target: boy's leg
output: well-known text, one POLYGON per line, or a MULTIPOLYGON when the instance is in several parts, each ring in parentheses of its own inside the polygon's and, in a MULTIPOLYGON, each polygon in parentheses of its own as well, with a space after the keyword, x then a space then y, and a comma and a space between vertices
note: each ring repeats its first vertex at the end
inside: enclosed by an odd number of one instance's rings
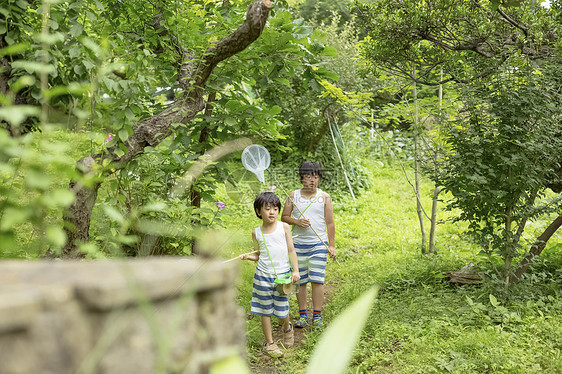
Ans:
POLYGON ((311 257, 311 262, 309 274, 312 290, 313 318, 312 322, 313 326, 320 327, 322 324, 322 319, 321 315, 324 302, 324 291, 325 273, 327 258, 327 251, 325 248, 324 244, 317 244, 315 256, 311 257))
POLYGON ((297 299, 299 308, 299 312, 301 310, 306 310, 307 306, 307 284, 303 284, 299 286, 299 289, 297 295, 297 299))
POLYGON ((271 321, 271 316, 262 316, 262 328, 266 341, 264 348, 267 354, 268 354, 272 357, 282 357, 283 353, 275 343, 273 340, 271 321))
POLYGON ((322 327, 322 318, 321 314, 324 301, 324 284, 320 283, 312 283, 312 292, 313 310, 313 314, 312 325, 316 327, 322 327))
POLYGON ((287 317, 280 319, 278 320, 280 320, 283 332, 287 332, 289 329, 291 324, 290 323, 289 317, 287 315, 287 317))
POLYGON ((314 282, 310 285, 312 285, 312 297, 313 309, 316 311, 321 311, 323 306, 324 300, 324 284, 320 283, 314 283, 314 282))
POLYGON ((262 321, 261 319, 262 324, 262 328, 265 338, 267 344, 271 344, 274 342, 273 339, 271 321, 271 317, 269 316, 262 316, 262 321))
POLYGON ((299 317, 294 324, 294 326, 299 328, 303 328, 308 325, 307 306, 307 284, 301 284, 299 288, 297 295, 297 299, 299 308, 299 317))
POLYGON ((304 245, 295 244, 295 248, 297 255, 300 276, 301 276, 299 289, 297 295, 297 300, 299 308, 299 317, 294 324, 295 327, 303 328, 308 324, 307 319, 307 284, 309 280, 309 258, 308 247, 304 245))

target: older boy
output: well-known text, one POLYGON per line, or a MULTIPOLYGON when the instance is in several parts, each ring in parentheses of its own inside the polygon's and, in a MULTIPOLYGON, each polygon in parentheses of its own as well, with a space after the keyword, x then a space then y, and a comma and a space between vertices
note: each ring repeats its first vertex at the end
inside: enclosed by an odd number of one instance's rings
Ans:
POLYGON ((325 270, 328 255, 335 261, 336 257, 335 244, 335 224, 333 216, 333 206, 330 196, 318 188, 322 175, 322 170, 317 162, 305 161, 299 168, 299 175, 302 188, 292 192, 286 202, 282 213, 281 220, 293 226, 294 246, 297 254, 301 279, 297 298, 299 306, 299 317, 293 326, 303 328, 308 324, 308 318, 306 305, 307 301, 307 283, 311 283, 312 293, 313 317, 312 322, 314 326, 319 327, 323 324, 321 314, 324 301, 324 292, 325 270))

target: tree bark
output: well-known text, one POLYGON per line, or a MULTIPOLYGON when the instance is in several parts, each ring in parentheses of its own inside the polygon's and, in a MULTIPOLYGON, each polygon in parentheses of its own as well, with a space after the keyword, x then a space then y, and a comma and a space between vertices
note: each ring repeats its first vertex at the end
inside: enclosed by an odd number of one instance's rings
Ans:
MULTIPOLYGON (((245 22, 235 31, 206 50, 201 56, 197 57, 186 51, 180 53, 182 60, 179 66, 177 79, 185 94, 179 98, 164 111, 154 116, 139 121, 133 128, 133 135, 127 140, 126 145, 128 152, 121 156, 115 153, 117 146, 111 147, 105 153, 89 156, 77 162, 80 167, 84 167, 88 170, 94 170, 93 164, 104 164, 105 159, 110 161, 109 169, 101 172, 100 178, 123 168, 132 160, 143 153, 146 146, 155 147, 172 133, 174 123, 187 123, 193 119, 197 113, 205 108, 204 89, 207 80, 217 64, 243 50, 256 40, 261 34, 267 21, 272 4, 270 0, 256 0, 247 10, 245 22)), ((89 240, 89 229, 92 210, 95 204, 99 182, 92 187, 78 186, 77 182, 71 181, 70 188, 76 195, 76 199, 64 216, 67 241, 62 251, 62 257, 78 257, 78 245, 89 240)))
POLYGON ((435 232, 437 221, 437 209, 438 197, 442 188, 438 187, 434 189, 434 194, 432 204, 432 210, 430 226, 429 242, 428 253, 433 254, 436 252, 435 247, 435 232))
MULTIPOLYGON (((423 208, 421 203, 420 188, 420 179, 419 140, 420 133, 418 108, 417 89, 416 81, 414 79, 413 84, 414 117, 414 173, 415 183, 416 205, 416 209, 419 221, 421 234, 421 250, 422 254, 425 254, 427 250, 426 244, 427 240, 427 236, 424 224, 423 213, 423 208)), ((415 64, 412 69, 412 74, 415 78, 416 71, 415 64)))
POLYGON ((536 240, 531 247, 529 252, 526 257, 522 260, 512 276, 512 282, 520 279, 523 274, 527 271, 531 264, 535 256, 539 256, 544 249, 548 241, 552 236, 558 229, 562 224, 562 214, 554 220, 536 240))
MULTIPOLYGON (((200 208, 201 200, 201 194, 199 190, 193 185, 192 185, 190 189, 190 198, 191 206, 195 207, 200 208)), ((210 118, 212 114, 214 107, 214 103, 216 100, 216 91, 209 94, 205 109, 205 117, 210 118)), ((200 134, 199 140, 199 144, 206 143, 210 135, 210 130, 208 126, 204 126, 200 134)), ((200 152, 199 151, 200 155, 205 154, 206 148, 203 146, 200 152)))

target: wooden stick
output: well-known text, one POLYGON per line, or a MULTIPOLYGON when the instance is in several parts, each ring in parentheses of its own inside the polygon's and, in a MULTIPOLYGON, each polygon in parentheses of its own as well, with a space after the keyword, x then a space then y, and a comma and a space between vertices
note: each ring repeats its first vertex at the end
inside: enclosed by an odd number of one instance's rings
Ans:
POLYGON ((254 252, 250 252, 242 254, 241 254, 231 259, 222 262, 225 263, 230 262, 241 258, 244 255, 249 255, 259 253, 259 251, 252 251, 254 252))
MULTIPOLYGON (((244 254, 242 254, 228 260, 223 261, 223 263, 225 263, 233 261, 241 258, 244 254)), ((246 253, 245 254, 249 255, 257 253, 259 253, 259 251, 255 251, 246 253)), ((295 235, 291 237, 294 238, 298 237, 298 235, 295 235)))

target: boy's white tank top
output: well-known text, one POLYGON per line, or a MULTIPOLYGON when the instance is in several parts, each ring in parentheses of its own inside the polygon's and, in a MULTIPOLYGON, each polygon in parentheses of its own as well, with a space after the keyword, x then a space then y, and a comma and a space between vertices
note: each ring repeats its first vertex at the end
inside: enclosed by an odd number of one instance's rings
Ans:
POLYGON ((271 274, 275 274, 274 269, 279 274, 284 273, 290 270, 288 255, 288 248, 285 233, 282 222, 277 221, 275 230, 271 234, 264 233, 262 234, 261 226, 254 229, 255 236, 259 244, 260 253, 257 265, 257 268, 261 271, 271 274), (264 242, 264 237, 267 244, 267 250, 264 242), (274 262, 272 267, 271 260, 274 262))
POLYGON ((325 204, 324 197, 321 190, 317 188, 317 194, 309 199, 302 198, 300 189, 294 192, 292 217, 296 219, 302 218, 297 206, 303 214, 305 218, 309 219, 311 225, 318 235, 318 237, 310 227, 303 228, 297 225, 293 225, 292 230, 293 235, 299 235, 293 239, 296 244, 315 244, 320 242, 319 236, 326 244, 328 240, 327 235, 324 206, 325 204))

